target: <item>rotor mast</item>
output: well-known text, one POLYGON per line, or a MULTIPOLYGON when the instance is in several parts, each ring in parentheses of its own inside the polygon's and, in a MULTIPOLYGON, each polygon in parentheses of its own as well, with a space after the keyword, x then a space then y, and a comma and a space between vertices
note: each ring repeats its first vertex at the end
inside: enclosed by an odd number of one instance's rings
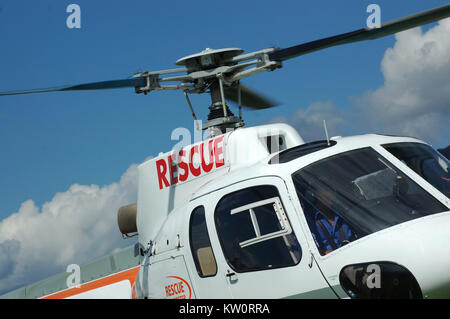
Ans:
MULTIPOLYGON (((228 129, 232 129, 244 126, 244 123, 241 117, 236 117, 228 107, 225 96, 225 85, 229 86, 233 84, 228 82, 222 72, 210 72, 222 67, 236 66, 237 62, 230 60, 244 51, 236 48, 213 50, 208 48, 201 52, 180 59, 175 63, 178 65, 183 65, 187 67, 187 73, 190 74, 196 72, 202 71, 206 73, 212 73, 212 77, 205 76, 201 80, 209 91, 211 99, 211 104, 209 107, 209 112, 207 122, 202 125, 202 129, 209 129, 213 132, 216 128, 223 133, 228 129)), ((239 87, 239 81, 236 81, 239 87)), ((241 107, 239 100, 239 109, 241 107)), ((238 87, 239 94, 241 92, 238 87)), ((226 68, 221 71, 226 71, 226 68)))

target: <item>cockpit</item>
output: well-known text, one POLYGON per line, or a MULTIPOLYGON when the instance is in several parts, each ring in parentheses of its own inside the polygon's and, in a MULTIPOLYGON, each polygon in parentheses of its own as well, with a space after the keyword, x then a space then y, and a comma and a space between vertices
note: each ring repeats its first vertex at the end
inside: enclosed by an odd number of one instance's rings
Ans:
MULTIPOLYGON (((292 178, 296 192, 312 234, 320 253, 324 255, 360 238, 398 224, 415 219, 449 210, 444 204, 422 187, 412 178, 373 148, 365 147, 330 156, 312 163, 294 172, 292 178)), ((428 145, 420 143, 408 143, 402 142, 381 145, 390 153, 396 157, 446 196, 450 198, 450 162, 428 145)), ((304 153, 308 154, 315 149, 319 150, 333 146, 322 144, 310 145, 304 153)), ((298 155, 302 157, 302 150, 297 150, 298 155)), ((280 160, 287 156, 280 153, 280 160)), ((294 158, 291 151, 289 161, 294 158)))

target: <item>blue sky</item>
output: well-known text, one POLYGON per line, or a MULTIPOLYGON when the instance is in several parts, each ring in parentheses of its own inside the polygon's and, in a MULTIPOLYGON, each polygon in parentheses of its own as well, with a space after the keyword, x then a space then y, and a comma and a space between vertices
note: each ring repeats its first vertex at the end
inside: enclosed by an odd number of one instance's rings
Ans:
MULTIPOLYGON (((281 48, 365 27, 369 3, 380 4, 382 23, 446 4, 442 0, 376 1, 349 0, 345 1, 169 1, 49 1, 2 0, 0 4, 0 91, 39 88, 106 80, 126 78, 136 72, 173 68, 179 58, 208 48, 239 47, 248 52, 274 46, 281 48), (81 7, 81 29, 68 29, 66 8, 72 2, 81 7)), ((134 94, 132 89, 88 92, 67 92, 4 97, 0 97, 0 221, 20 210, 22 203, 31 199, 38 208, 53 199, 56 194, 66 192, 73 184, 106 186, 118 181, 130 165, 169 150, 176 142, 170 139, 172 130, 178 127, 193 129, 192 119, 182 92, 153 92, 146 96, 134 94)), ((246 80, 246 84, 282 102, 279 107, 256 112, 243 111, 247 125, 263 124, 278 119, 302 127, 291 118, 302 115, 302 119, 315 110, 322 109, 337 122, 331 135, 366 134, 368 129, 392 131, 388 125, 366 125, 362 116, 355 128, 344 125, 346 115, 359 108, 355 104, 374 99, 367 92, 375 92, 384 85, 386 77, 381 64, 387 49, 394 46, 397 38, 390 36, 378 40, 332 48, 285 62, 283 68, 274 72, 260 74, 246 80)), ((421 132, 418 137, 425 138, 438 148, 449 144, 449 133, 429 134, 421 132)), ((192 100, 197 116, 206 118, 209 96, 193 96, 192 100)), ((422 29, 428 30, 437 24, 431 24, 422 29)))

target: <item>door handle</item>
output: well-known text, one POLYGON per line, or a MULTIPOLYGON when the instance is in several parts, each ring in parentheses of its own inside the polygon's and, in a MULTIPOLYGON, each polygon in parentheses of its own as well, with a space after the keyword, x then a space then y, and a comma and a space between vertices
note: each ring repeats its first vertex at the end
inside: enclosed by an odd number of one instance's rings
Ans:
POLYGON ((228 277, 231 283, 232 282, 236 282, 238 280, 237 275, 236 273, 229 270, 227 270, 226 278, 227 277, 228 277))
POLYGON ((310 269, 311 267, 312 269, 314 258, 314 256, 312 252, 310 252, 310 261, 308 265, 310 269))

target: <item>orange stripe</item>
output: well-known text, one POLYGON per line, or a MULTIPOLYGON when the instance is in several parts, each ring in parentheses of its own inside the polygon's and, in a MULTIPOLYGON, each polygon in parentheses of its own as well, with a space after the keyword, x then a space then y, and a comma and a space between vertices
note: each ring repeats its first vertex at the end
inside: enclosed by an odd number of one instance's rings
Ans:
POLYGON ((113 284, 125 280, 129 280, 131 286, 133 286, 137 276, 140 266, 133 268, 102 278, 84 284, 79 288, 70 288, 66 290, 52 294, 42 298, 43 299, 62 299, 79 294, 83 292, 89 291, 98 288, 113 284))

